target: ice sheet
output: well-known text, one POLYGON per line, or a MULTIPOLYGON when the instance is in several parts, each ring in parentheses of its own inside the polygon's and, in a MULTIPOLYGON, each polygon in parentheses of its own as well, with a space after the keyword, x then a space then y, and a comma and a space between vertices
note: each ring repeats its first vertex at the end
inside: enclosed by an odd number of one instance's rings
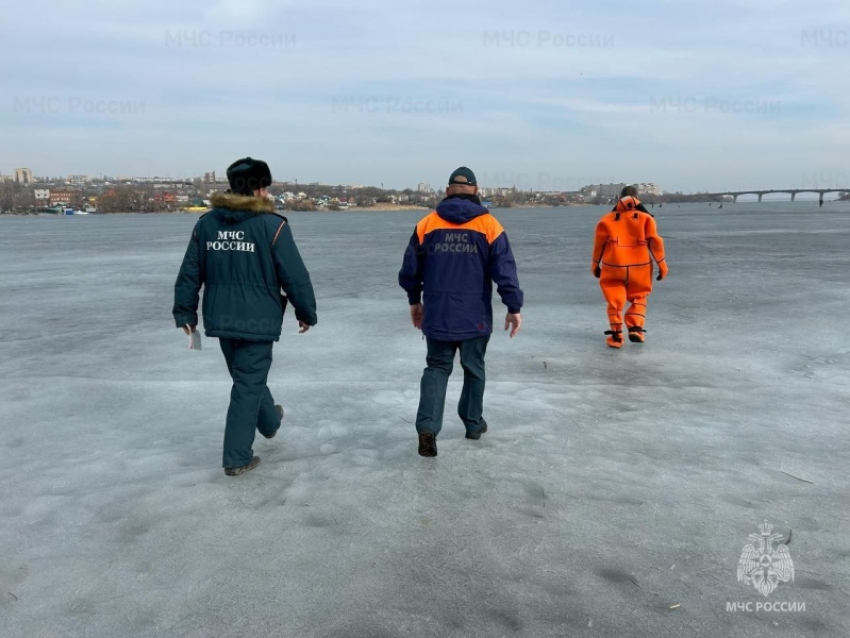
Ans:
POLYGON ((847 476, 850 351, 847 340, 850 205, 801 203, 663 207, 654 211, 667 244, 670 275, 650 297, 647 344, 611 351, 604 346, 605 305, 589 269, 593 228, 602 209, 496 210, 512 241, 526 295, 523 332, 514 340, 495 333, 487 353, 486 436, 468 442, 453 409, 460 392, 459 364, 452 379, 437 459, 419 458, 413 424, 426 345, 409 323, 406 298, 395 279, 417 213, 291 213, 292 230, 316 286, 320 324, 303 336, 288 313, 269 384, 287 414, 280 436, 254 445, 264 463, 252 473, 229 479, 219 467, 230 381, 215 338, 193 353, 170 318, 173 284, 195 215, 0 218, 0 518, 0 634, 5 638, 104 636, 218 638, 261 636, 357 638, 479 636, 846 636, 850 631, 850 502, 847 476), (741 550, 766 518, 782 534, 791 529, 796 576, 766 600, 805 603, 806 612, 727 612, 726 603, 765 600, 735 577, 741 550))

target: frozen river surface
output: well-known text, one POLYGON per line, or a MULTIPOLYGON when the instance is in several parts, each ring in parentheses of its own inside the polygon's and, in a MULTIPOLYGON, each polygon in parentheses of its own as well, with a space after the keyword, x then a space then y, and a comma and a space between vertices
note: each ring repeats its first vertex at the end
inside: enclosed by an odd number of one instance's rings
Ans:
POLYGON ((597 208, 496 211, 513 243, 526 296, 523 333, 511 341, 501 331, 490 341, 485 412, 491 430, 478 442, 466 440, 453 408, 460 391, 459 365, 452 380, 437 459, 418 457, 413 423, 426 345, 409 323, 406 298, 395 279, 418 213, 291 214, 292 228, 317 290, 320 324, 304 336, 288 313, 269 382, 276 399, 287 407, 281 435, 254 445, 264 463, 252 473, 229 479, 219 467, 230 381, 215 339, 206 339, 202 352, 190 352, 170 316, 174 281, 195 217, 190 215, 0 218, 0 635, 4 638, 384 638, 840 636, 850 636, 850 340, 850 205, 764 204, 655 208, 671 271, 650 298, 647 344, 613 351, 604 346, 605 308, 597 282, 588 271, 597 208), (787 542, 795 576, 766 597, 736 578, 741 552, 766 519, 787 542))

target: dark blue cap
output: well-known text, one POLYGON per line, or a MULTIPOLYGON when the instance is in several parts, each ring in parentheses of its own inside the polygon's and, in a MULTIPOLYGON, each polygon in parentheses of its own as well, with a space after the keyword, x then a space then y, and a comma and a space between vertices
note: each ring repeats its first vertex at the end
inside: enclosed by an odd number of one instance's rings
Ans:
POLYGON ((472 170, 464 166, 461 166, 454 171, 450 176, 449 181, 449 185, 457 184, 462 185, 469 185, 473 186, 477 185, 476 178, 472 170))

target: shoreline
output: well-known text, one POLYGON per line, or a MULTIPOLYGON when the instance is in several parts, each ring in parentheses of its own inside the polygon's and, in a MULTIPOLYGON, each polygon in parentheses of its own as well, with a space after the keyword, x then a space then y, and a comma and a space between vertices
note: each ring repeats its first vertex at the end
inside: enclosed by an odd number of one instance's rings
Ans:
MULTIPOLYGON (((384 213, 420 211, 424 214, 433 211, 434 207, 429 207, 405 205, 398 206, 386 205, 388 206, 358 207, 345 208, 338 210, 318 209, 301 211, 288 209, 275 211, 276 214, 285 215, 291 213, 305 213, 310 214, 379 212, 384 213)), ((0 217, 25 217, 29 216, 44 217, 72 217, 95 216, 124 215, 158 215, 162 214, 173 215, 203 215, 213 209, 207 209, 202 211, 189 211, 183 210, 143 212, 133 211, 101 213, 102 212, 88 213, 84 215, 63 215, 40 212, 8 212, 0 214, 0 217)), ((558 206, 536 204, 507 207, 493 207, 487 210, 494 211, 533 209, 546 209, 569 208, 592 206, 592 204, 566 204, 558 206)))
MULTIPOLYGON (((289 210, 275 211, 276 214, 286 215, 292 213, 304 214, 349 213, 379 212, 383 213, 406 212, 418 211, 425 214, 435 209, 429 207, 406 205, 395 206, 391 205, 380 205, 382 206, 345 208, 336 211, 324 209, 301 211, 289 210)), ((0 218, 23 217, 72 217, 122 215, 201 215, 207 213, 210 209, 200 211, 187 211, 183 210, 143 212, 133 211, 105 213, 96 212, 83 215, 62 215, 40 212, 6 212, 0 213, 0 218)), ((516 210, 534 210, 589 207, 595 208, 603 205, 570 203, 556 206, 544 204, 523 205, 519 206, 490 208, 490 212, 498 212, 516 210)), ((769 202, 763 202, 759 205, 780 204, 818 205, 817 200, 798 200, 794 202, 785 201, 769 202)), ((707 202, 670 202, 666 204, 671 208, 684 205, 689 206, 702 206, 707 202)), ((823 204, 850 204, 850 200, 828 200, 823 204)), ((738 202, 737 205, 746 204, 756 204, 756 202, 738 202)), ((730 202, 730 208, 736 205, 730 202)))
MULTIPOLYGON (((399 212, 415 210, 429 211, 433 210, 433 207, 428 207, 408 205, 382 205, 370 207, 354 207, 342 209, 338 211, 309 211, 312 212, 367 212, 371 211, 390 212, 399 212)), ((592 204, 565 203, 557 206, 546 204, 536 204, 520 205, 508 207, 492 207, 487 210, 535 209, 592 206, 592 204)))

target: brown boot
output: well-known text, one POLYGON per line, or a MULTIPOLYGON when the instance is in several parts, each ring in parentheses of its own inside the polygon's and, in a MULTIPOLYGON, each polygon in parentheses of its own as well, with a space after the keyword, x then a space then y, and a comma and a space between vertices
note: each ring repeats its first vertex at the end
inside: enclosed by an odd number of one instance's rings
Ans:
POLYGON ((229 476, 236 476, 242 474, 251 470, 257 467, 260 463, 261 459, 257 456, 253 456, 251 462, 247 465, 241 467, 233 468, 225 468, 225 474, 229 476))

